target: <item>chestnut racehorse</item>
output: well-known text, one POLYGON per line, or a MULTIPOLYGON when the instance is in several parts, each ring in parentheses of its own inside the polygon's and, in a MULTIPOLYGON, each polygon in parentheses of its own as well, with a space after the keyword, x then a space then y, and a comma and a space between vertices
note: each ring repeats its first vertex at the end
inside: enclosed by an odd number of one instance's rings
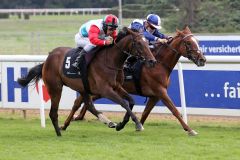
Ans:
MULTIPOLYGON (((149 97, 147 104, 141 118, 141 122, 143 125, 145 121, 153 108, 157 103, 160 99, 165 104, 172 113, 179 121, 185 131, 187 131, 189 135, 196 135, 197 133, 188 126, 183 120, 179 112, 169 96, 167 92, 168 87, 170 82, 170 75, 173 69, 181 56, 185 57, 194 62, 198 66, 205 66, 206 59, 203 54, 200 50, 198 43, 196 39, 188 27, 185 27, 183 31, 177 30, 176 36, 175 36, 170 44, 155 47, 153 51, 152 51, 155 56, 157 63, 154 68, 147 68, 145 65, 143 66, 140 80, 140 84, 142 93, 141 94, 146 97, 149 97)), ((137 91, 135 86, 134 81, 124 81, 123 87, 126 91, 132 94, 139 95, 137 91)), ((121 130, 126 124, 129 120, 129 115, 126 114, 123 121, 117 125, 117 130, 121 130)), ((74 120, 82 120, 85 114, 86 110, 86 105, 84 105, 79 115, 74 120)), ((82 97, 78 97, 75 101, 75 105, 79 105, 82 97)), ((94 100, 101 97, 94 97, 94 100)))
MULTIPOLYGON (((128 114, 129 114, 136 124, 136 130, 139 131, 143 130, 142 125, 137 118, 132 112, 128 103, 127 104, 123 98, 130 97, 126 91, 117 83, 117 78, 119 70, 122 70, 125 61, 129 54, 137 56, 142 56, 146 59, 146 63, 148 63, 150 67, 157 61, 152 54, 147 44, 139 33, 136 33, 129 29, 125 27, 120 33, 114 45, 104 48, 97 53, 95 57, 90 64, 88 68, 88 78, 91 94, 96 95, 107 98, 120 105, 127 110, 128 114)), ((84 97, 84 103, 90 107, 93 105, 89 95, 85 91, 81 78, 74 79, 66 77, 63 73, 62 68, 66 54, 71 50, 71 48, 65 47, 58 47, 53 50, 48 56, 45 62, 34 67, 30 69, 26 77, 20 78, 18 79, 18 83, 23 86, 27 86, 32 80, 36 80, 35 83, 42 77, 43 80, 46 86, 51 99, 51 107, 49 115, 56 132, 57 136, 61 136, 60 128, 58 122, 58 110, 63 84, 78 92, 84 97)))

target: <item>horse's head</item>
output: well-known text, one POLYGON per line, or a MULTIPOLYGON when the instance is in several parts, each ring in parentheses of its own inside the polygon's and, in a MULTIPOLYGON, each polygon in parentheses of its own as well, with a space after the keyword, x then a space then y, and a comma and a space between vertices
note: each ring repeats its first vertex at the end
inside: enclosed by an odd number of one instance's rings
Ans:
POLYGON ((127 52, 132 55, 138 57, 143 57, 145 61, 147 66, 149 67, 153 67, 156 62, 156 60, 149 48, 148 45, 148 44, 143 37, 143 35, 137 32, 131 31, 133 30, 126 28, 128 27, 124 27, 122 31, 119 33, 121 37, 121 34, 125 34, 125 38, 123 39, 125 44, 126 44, 127 52))
POLYGON ((198 43, 198 42, 194 36, 191 32, 189 28, 186 26, 183 31, 181 31, 177 30, 177 34, 176 35, 173 39, 172 43, 170 43, 174 46, 175 45, 177 49, 176 49, 178 53, 192 61, 198 66, 204 66, 206 61, 206 59, 204 55, 200 49, 198 43))

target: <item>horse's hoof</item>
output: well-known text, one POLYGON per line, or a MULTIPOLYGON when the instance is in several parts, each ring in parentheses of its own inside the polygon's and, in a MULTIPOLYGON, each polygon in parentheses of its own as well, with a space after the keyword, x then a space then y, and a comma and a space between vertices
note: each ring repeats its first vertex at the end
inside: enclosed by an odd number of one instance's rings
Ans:
POLYGON ((108 125, 109 128, 116 128, 117 124, 113 122, 110 122, 108 125))
POLYGON ((66 129, 66 127, 62 126, 61 125, 60 130, 65 131, 66 129))
POLYGON ((116 131, 119 131, 123 129, 124 128, 121 122, 117 124, 116 127, 116 131))
POLYGON ((192 130, 188 132, 189 137, 190 136, 195 136, 199 134, 196 132, 197 131, 192 130))
POLYGON ((56 132, 57 136, 60 137, 61 135, 61 134, 60 130, 56 132))
POLYGON ((136 131, 143 131, 144 129, 144 128, 141 123, 140 123, 136 125, 136 131))
POLYGON ((74 115, 72 119, 72 121, 76 121, 83 120, 85 119, 79 116, 80 115, 76 116, 74 115))

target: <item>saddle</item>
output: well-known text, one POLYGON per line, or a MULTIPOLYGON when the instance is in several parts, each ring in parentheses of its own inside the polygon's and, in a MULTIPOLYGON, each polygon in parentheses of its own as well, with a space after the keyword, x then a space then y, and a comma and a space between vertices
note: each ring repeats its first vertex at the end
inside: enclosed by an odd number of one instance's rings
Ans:
POLYGON ((76 78, 81 78, 83 82, 85 90, 89 93, 91 93, 90 90, 88 79, 88 72, 87 70, 89 65, 94 58, 97 51, 98 52, 100 48, 101 47, 96 47, 88 53, 82 56, 80 62, 80 70, 79 70, 71 65, 75 62, 76 57, 80 54, 78 53, 84 48, 74 48, 69 51, 66 55, 64 59, 63 65, 62 68, 63 73, 66 77, 75 79, 76 78))
POLYGON ((134 60, 131 56, 130 58, 132 59, 128 60, 127 59, 126 65, 124 67, 124 81, 134 81, 135 86, 136 90, 139 94, 140 95, 142 95, 141 84, 140 82, 141 78, 142 71, 142 67, 144 64, 144 63, 141 59, 137 59, 134 57, 135 58, 134 60))

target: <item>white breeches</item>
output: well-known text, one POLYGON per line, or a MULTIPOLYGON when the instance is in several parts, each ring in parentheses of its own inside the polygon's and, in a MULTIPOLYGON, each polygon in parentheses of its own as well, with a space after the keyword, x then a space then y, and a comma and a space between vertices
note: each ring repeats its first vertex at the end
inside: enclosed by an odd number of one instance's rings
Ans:
POLYGON ((87 52, 88 52, 94 48, 97 46, 93 44, 92 44, 89 39, 90 38, 86 37, 81 36, 78 32, 75 36, 75 42, 77 47, 81 47, 87 52))

